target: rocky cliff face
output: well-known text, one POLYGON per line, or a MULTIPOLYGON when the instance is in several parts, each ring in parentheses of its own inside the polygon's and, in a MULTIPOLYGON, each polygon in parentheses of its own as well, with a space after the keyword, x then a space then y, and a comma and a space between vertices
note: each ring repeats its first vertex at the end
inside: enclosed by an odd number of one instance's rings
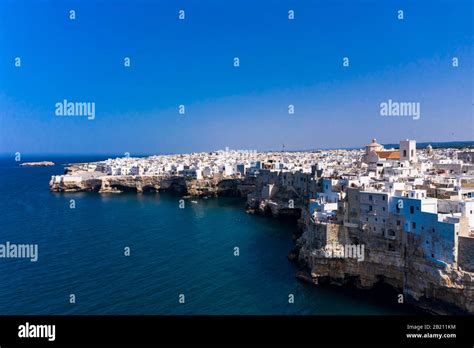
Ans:
POLYGON ((181 176, 164 177, 154 176, 134 176, 130 175, 116 176, 111 176, 96 174, 79 174, 75 171, 68 168, 68 175, 60 175, 52 177, 49 184, 51 191, 60 192, 94 191, 102 193, 119 192, 171 192, 195 197, 214 196, 223 196, 244 197, 253 189, 252 179, 226 179, 218 178, 197 180, 195 179, 187 179, 181 176))
POLYGON ((290 190, 280 189, 274 191, 278 192, 270 197, 265 197, 259 192, 254 190, 247 195, 247 203, 246 207, 248 212, 253 214, 266 215, 274 217, 294 219, 296 220, 300 218, 304 205, 303 200, 290 190))
MULTIPOLYGON (((261 200, 254 197, 250 197, 247 201, 247 212, 254 214, 264 215, 271 216, 275 218, 287 218, 296 220, 300 217, 301 211, 301 207, 292 207, 285 201, 278 201, 265 199, 261 200)), ((248 196, 252 196, 251 194, 248 196)))
MULTIPOLYGON (((296 241, 296 249, 291 256, 297 260, 303 271, 299 273, 298 277, 313 284, 328 283, 338 285, 352 284, 361 289, 369 289, 381 283, 387 284, 402 294, 405 302, 414 304, 430 312, 443 314, 448 313, 474 313, 474 273, 467 272, 434 262, 422 254, 422 250, 419 246, 420 241, 416 240, 415 236, 409 236, 405 247, 397 250, 396 241, 389 241, 392 249, 387 248, 387 242, 383 237, 379 239, 365 231, 337 224, 325 223, 314 223, 307 215, 302 217, 304 228, 302 236, 296 241), (327 250, 330 245, 361 244, 365 245, 364 259, 328 257, 327 250)), ((398 301, 394 298, 387 301, 398 301)))
POLYGON ((85 178, 78 176, 69 176, 59 175, 57 176, 52 176, 49 185, 51 191, 62 192, 67 192, 90 191, 99 191, 102 185, 102 181, 100 178, 92 177, 85 178))
POLYGON ((136 192, 140 193, 145 192, 155 192, 159 190, 162 183, 162 181, 160 178, 151 176, 105 176, 100 178, 101 182, 101 186, 98 192, 136 192))

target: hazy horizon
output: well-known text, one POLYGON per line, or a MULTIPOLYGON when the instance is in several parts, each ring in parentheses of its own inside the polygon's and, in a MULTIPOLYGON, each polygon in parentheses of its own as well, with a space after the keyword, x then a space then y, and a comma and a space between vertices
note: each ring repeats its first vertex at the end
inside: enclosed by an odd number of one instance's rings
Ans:
MULTIPOLYGON (((27 153, 19 153, 23 156, 33 157, 46 156, 71 157, 88 156, 124 156, 124 153, 116 153, 96 152, 80 153, 42 152, 44 153, 36 152, 29 152, 27 153)), ((173 155, 193 153, 201 153, 212 152, 221 150, 225 150, 225 148, 217 148, 213 149, 200 151, 180 152, 144 153, 129 153, 130 157, 142 157, 158 155, 173 155)), ((289 149, 285 148, 284 152, 301 152, 322 151, 341 150, 364 149, 369 142, 362 146, 358 146, 342 148, 319 148, 297 149, 289 149)), ((417 148, 420 149, 418 144, 440 144, 463 143, 468 143, 470 148, 474 145, 474 141, 470 140, 464 141, 458 141, 453 141, 446 142, 434 141, 420 141, 422 142, 417 141, 417 148)), ((283 149, 264 149, 256 151, 260 152, 281 152, 283 149)), ((0 153, 0 157, 14 157, 15 153, 0 153)), ((255 151, 252 149, 240 149, 228 148, 229 151, 255 151)), ((387 148, 392 145, 396 146, 399 144, 391 143, 380 143, 387 148)))

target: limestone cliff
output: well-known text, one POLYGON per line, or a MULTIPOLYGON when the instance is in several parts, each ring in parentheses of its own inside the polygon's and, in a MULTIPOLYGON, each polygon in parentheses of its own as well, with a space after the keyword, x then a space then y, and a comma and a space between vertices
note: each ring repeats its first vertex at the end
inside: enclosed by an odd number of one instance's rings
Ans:
POLYGON ((291 190, 280 189, 270 197, 263 197, 258 191, 254 191, 248 194, 247 199, 247 212, 255 214, 266 215, 274 217, 280 217, 296 219, 300 218, 301 212, 305 202, 291 190))
POLYGON ((211 179, 192 179, 181 176, 167 176, 127 175, 110 176, 99 173, 82 173, 76 169, 81 167, 68 167, 65 171, 69 174, 63 175, 52 176, 49 185, 51 191, 62 192, 94 191, 102 193, 121 192, 171 192, 195 197, 214 196, 224 196, 245 197, 253 188, 252 179, 233 179, 216 177, 211 179))
MULTIPOLYGON (((393 245, 395 241, 388 241, 383 238, 379 238, 362 229, 333 223, 314 223, 306 213, 302 218, 304 229, 302 236, 297 240, 293 257, 297 259, 302 269, 298 277, 314 284, 327 283, 338 285, 352 284, 361 289, 369 289, 380 283, 386 283, 403 295, 405 302, 414 304, 430 312, 443 314, 448 313, 474 313, 474 273, 468 272, 432 261, 422 251, 419 240, 413 235, 408 235, 406 242, 399 246, 393 245), (353 244, 365 244, 364 260, 360 261, 354 258, 341 258, 327 257, 327 247, 336 244, 342 245, 353 244)), ((398 299, 386 299, 394 302, 398 299)))

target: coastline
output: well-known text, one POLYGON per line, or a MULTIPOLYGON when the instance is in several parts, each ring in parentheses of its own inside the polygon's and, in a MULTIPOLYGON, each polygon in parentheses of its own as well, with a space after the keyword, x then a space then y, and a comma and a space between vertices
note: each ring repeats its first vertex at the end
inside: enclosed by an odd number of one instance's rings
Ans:
MULTIPOLYGON (((248 213, 277 218, 291 219, 296 223, 293 235, 295 246, 288 254, 288 261, 297 263, 299 270, 294 276, 299 280, 317 286, 336 286, 351 287, 364 291, 372 291, 384 284, 393 291, 404 295, 404 301, 427 313, 436 314, 467 314, 473 312, 473 305, 468 300, 473 290, 473 283, 469 276, 452 270, 447 271, 433 264, 428 264, 421 257, 412 258, 409 263, 381 250, 377 251, 377 247, 373 245, 372 254, 377 255, 365 262, 357 263, 349 259, 338 259, 316 258, 311 255, 310 248, 316 238, 323 247, 329 240, 342 242, 350 234, 362 232, 358 227, 345 227, 337 223, 329 224, 313 223, 304 206, 308 203, 282 187, 277 197, 262 197, 260 189, 263 183, 257 181, 256 177, 234 178, 192 179, 177 175, 169 176, 126 175, 118 176, 77 174, 86 163, 79 166, 66 167, 65 175, 53 176, 50 182, 50 189, 54 192, 89 192, 110 193, 133 192, 139 193, 154 192, 168 192, 177 194, 183 198, 235 197, 246 198, 245 208, 248 213), (430 278, 419 287, 417 279, 422 275, 430 278), (428 298, 422 295, 429 289, 432 295, 428 298), (406 273, 412 273, 412 279, 407 282, 406 273), (288 200, 293 200, 293 206, 288 206, 288 200)), ((416 255, 416 243, 412 241, 415 246, 410 252, 416 255)), ((369 238, 366 243, 371 243, 369 238)))

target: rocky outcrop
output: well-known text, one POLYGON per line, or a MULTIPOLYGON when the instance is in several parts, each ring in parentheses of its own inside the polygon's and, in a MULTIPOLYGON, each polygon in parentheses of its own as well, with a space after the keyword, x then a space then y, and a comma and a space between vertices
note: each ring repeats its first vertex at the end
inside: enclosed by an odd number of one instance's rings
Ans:
POLYGON ((280 190, 277 195, 270 198, 264 198, 256 192, 253 192, 247 195, 247 202, 246 206, 247 212, 254 214, 264 215, 281 218, 287 218, 296 220, 300 218, 304 204, 302 200, 294 196, 291 191, 280 190))
POLYGON ((371 289, 382 283, 390 286, 403 296, 404 302, 413 304, 430 312, 443 314, 448 313, 474 313, 474 274, 432 261, 423 254, 416 236, 410 235, 402 248, 392 245, 396 241, 388 241, 394 251, 387 247, 387 242, 383 237, 379 238, 363 230, 332 223, 315 223, 304 213, 301 220, 305 226, 303 234, 296 242, 296 248, 298 252, 298 262, 301 267, 299 278, 317 285, 324 283, 339 285, 351 284, 361 289, 371 289), (361 244, 365 245, 363 261, 354 258, 327 256, 331 245, 361 244))
POLYGON ((153 176, 104 176, 100 178, 101 182, 101 186, 99 192, 103 193, 108 192, 136 192, 140 193, 145 192, 155 192, 159 190, 162 182, 161 178, 153 176))
POLYGON ((248 193, 253 191, 254 187, 254 182, 253 178, 223 178, 218 176, 211 179, 191 180, 186 180, 186 187, 188 195, 196 197, 246 197, 248 193))
POLYGON ((211 179, 195 180, 186 180, 186 189, 189 196, 198 197, 211 197, 218 196, 220 179, 216 178, 211 179))
POLYGON ((54 162, 48 161, 42 161, 38 162, 25 162, 20 164, 20 166, 30 167, 39 166, 54 166, 55 164, 54 162))
POLYGON ((104 175, 100 173, 82 173, 68 167, 69 174, 63 175, 52 176, 49 185, 51 191, 60 192, 94 191, 102 193, 138 192, 169 192, 196 197, 230 196, 237 197, 244 197, 251 191, 253 187, 251 179, 224 179, 220 178, 204 179, 199 180, 186 178, 182 176, 153 176, 139 175, 135 176, 131 175, 113 176, 104 175))
POLYGON ((247 203, 247 212, 255 214, 266 215, 271 216, 275 218, 285 218, 297 220, 300 216, 301 212, 301 208, 299 207, 290 206, 287 202, 278 201, 270 200, 263 200, 249 199, 247 203))
POLYGON ((56 176, 52 176, 49 185, 51 191, 62 192, 67 192, 90 191, 99 191, 102 186, 102 182, 101 178, 93 177, 86 177, 67 175, 60 175, 56 176))
POLYGON ((187 182, 184 177, 180 176, 174 176, 170 177, 166 177, 162 178, 157 191, 175 193, 184 195, 189 194, 188 191, 188 187, 187 182))

